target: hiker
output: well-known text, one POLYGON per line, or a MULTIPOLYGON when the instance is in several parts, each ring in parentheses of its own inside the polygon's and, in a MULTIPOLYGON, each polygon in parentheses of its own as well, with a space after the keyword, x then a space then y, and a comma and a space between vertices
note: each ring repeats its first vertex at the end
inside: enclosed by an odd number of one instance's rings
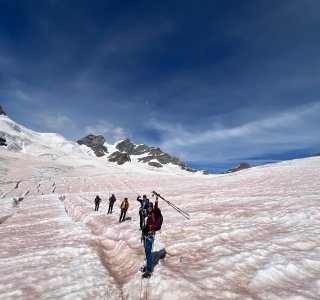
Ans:
POLYGON ((119 223, 124 221, 125 219, 126 214, 127 210, 129 207, 128 198, 124 198, 124 199, 121 204, 120 206, 121 210, 120 218, 119 219, 119 223))
POLYGON ((114 194, 113 193, 109 199, 109 203, 108 214, 110 213, 111 215, 113 208, 114 203, 116 200, 116 198, 114 194))
POLYGON ((95 204, 95 211, 98 211, 100 202, 101 202, 101 198, 97 195, 95 198, 94 202, 95 204))
POLYGON ((146 257, 146 267, 142 276, 143 278, 147 278, 151 276, 153 262, 152 261, 152 255, 151 253, 154 240, 155 232, 158 228, 155 228, 156 222, 160 216, 162 214, 161 213, 158 207, 158 194, 156 197, 154 208, 153 207, 153 203, 149 202, 147 209, 147 216, 145 221, 145 225, 143 228, 142 232, 144 241, 144 245, 146 257))
POLYGON ((137 197, 137 201, 140 202, 139 214, 140 218, 140 230, 142 230, 144 223, 144 219, 146 215, 146 214, 147 205, 149 204, 149 200, 146 195, 143 195, 143 196, 142 200, 140 196, 137 197))

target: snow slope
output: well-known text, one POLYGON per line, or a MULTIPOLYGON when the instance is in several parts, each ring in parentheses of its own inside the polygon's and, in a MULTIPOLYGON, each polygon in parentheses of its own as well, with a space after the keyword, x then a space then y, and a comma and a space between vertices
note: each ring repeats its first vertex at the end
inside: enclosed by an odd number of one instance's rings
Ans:
POLYGON ((101 167, 94 158, 85 162, 61 158, 53 161, 0 150, 1 159, 0 202, 0 274, 0 299, 216 299, 320 299, 320 213, 319 208, 320 194, 318 184, 320 165, 320 157, 285 162, 251 169, 232 174, 203 176, 189 173, 162 172, 142 169, 132 165, 130 169, 118 166, 101 167), (153 251, 155 267, 151 279, 142 281, 139 270, 144 261, 144 252, 140 240, 137 194, 149 194, 154 189, 162 196, 190 214, 189 221, 160 199, 160 206, 165 219, 161 234, 157 234, 153 251), (118 224, 120 202, 125 196, 129 198, 130 207, 125 222, 118 224), (113 215, 107 215, 107 200, 111 192, 116 194, 117 199, 113 215), (94 211, 93 199, 97 193, 103 200, 98 212, 94 211))
POLYGON ((61 156, 73 154, 74 155, 80 154, 81 155, 93 155, 91 151, 88 151, 88 148, 66 140, 63 136, 55 133, 38 133, 14 122, 8 117, 4 115, 0 115, 0 137, 4 138, 7 142, 9 150, 19 151, 23 153, 35 156, 40 156, 38 155, 46 156, 53 159, 57 156, 61 156))

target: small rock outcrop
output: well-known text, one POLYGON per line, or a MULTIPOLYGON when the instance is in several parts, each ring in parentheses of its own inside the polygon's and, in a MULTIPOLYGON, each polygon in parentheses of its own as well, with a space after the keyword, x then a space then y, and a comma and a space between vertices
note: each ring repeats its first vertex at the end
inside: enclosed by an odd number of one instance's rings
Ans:
POLYGON ((148 166, 149 164, 150 166, 160 168, 164 166, 157 162, 148 162, 148 166))
POLYGON ((3 110, 1 106, 0 107, 0 115, 6 115, 5 111, 3 110))
POLYGON ((7 143, 5 139, 1 137, 0 138, 0 146, 7 146, 7 143))
POLYGON ((228 170, 227 173, 231 173, 246 169, 250 168, 250 165, 247 163, 241 162, 243 163, 241 163, 236 167, 228 170))
POLYGON ((116 162, 120 165, 124 164, 126 162, 130 162, 131 160, 130 156, 126 153, 121 152, 117 151, 113 153, 108 157, 108 158, 110 162, 116 162))
POLYGON ((81 145, 85 145, 92 149, 97 157, 99 157, 103 156, 108 153, 108 151, 107 147, 104 146, 105 140, 105 138, 101 135, 95 135, 91 134, 77 141, 78 144, 81 145))

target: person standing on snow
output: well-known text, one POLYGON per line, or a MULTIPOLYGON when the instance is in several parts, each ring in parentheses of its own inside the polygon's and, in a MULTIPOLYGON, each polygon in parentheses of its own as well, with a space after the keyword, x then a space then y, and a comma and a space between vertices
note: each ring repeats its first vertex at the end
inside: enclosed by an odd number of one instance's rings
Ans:
POLYGON ((101 198, 97 195, 95 198, 94 202, 95 204, 95 211, 98 211, 99 210, 99 206, 101 201, 101 198))
POLYGON ((147 216, 145 221, 145 225, 143 228, 142 232, 144 241, 144 245, 146 257, 146 266, 144 272, 142 276, 144 278, 149 278, 151 275, 153 263, 152 258, 152 253, 151 253, 155 235, 155 230, 154 226, 156 221, 160 215, 161 213, 158 207, 158 196, 156 196, 156 198, 154 208, 152 202, 149 202, 147 210, 147 216))
POLYGON ((113 193, 109 199, 109 203, 108 214, 110 213, 111 215, 113 208, 113 206, 116 200, 116 198, 114 194, 113 193))
POLYGON ((121 204, 120 206, 121 212, 119 220, 119 223, 124 221, 125 219, 126 213, 129 207, 128 198, 124 198, 124 199, 121 204))
POLYGON ((140 196, 137 197, 137 201, 140 202, 139 214, 140 218, 140 230, 142 230, 144 223, 144 219, 146 215, 146 210, 149 203, 149 200, 146 195, 143 195, 143 196, 142 200, 140 196))

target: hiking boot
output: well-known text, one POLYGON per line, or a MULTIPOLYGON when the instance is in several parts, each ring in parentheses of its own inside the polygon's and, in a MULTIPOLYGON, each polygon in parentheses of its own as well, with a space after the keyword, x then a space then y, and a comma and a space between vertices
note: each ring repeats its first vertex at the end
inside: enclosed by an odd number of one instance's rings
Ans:
POLYGON ((142 278, 150 278, 151 277, 151 273, 146 271, 142 276, 142 278))
POLYGON ((146 271, 146 266, 142 266, 144 267, 141 267, 140 271, 141 269, 141 272, 145 273, 146 271))

